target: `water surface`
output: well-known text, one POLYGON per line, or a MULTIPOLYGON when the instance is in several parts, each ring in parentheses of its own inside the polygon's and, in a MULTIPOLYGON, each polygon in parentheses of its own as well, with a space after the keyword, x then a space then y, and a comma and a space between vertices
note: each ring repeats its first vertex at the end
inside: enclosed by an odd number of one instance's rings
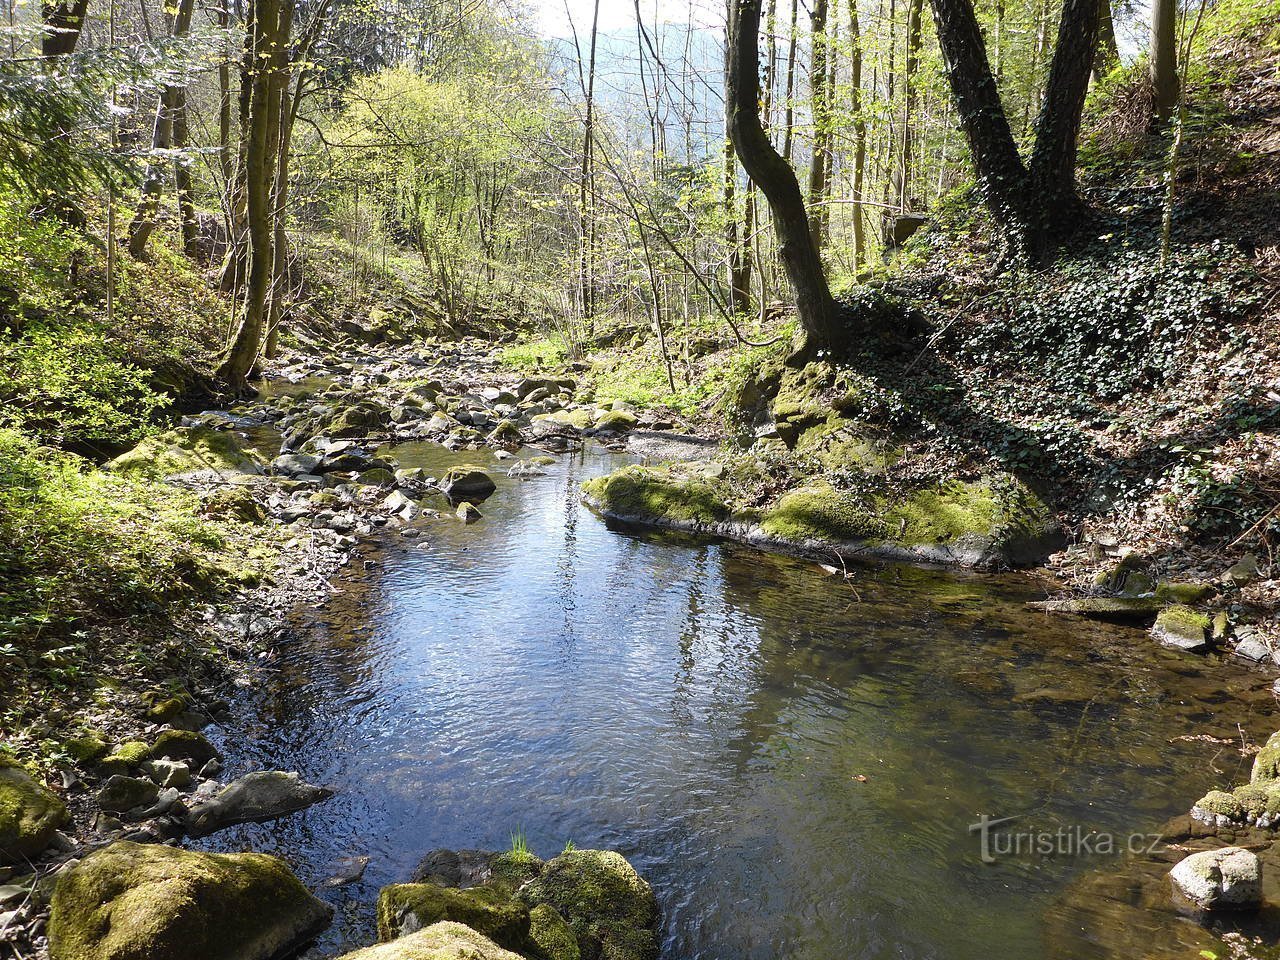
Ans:
MULTIPOLYGON (((1021 855, 983 864, 973 825, 981 815, 1016 816, 1025 830, 1149 831, 1243 764, 1230 746, 1176 738, 1186 733, 1262 737, 1274 726, 1269 680, 1218 662, 1156 651, 1142 631, 1029 615, 1022 603, 1040 595, 1033 581, 891 566, 858 568, 848 582, 809 562, 758 553, 737 545, 609 529, 579 503, 578 484, 619 462, 599 449, 563 458, 544 478, 502 481, 472 527, 446 517, 425 526, 422 542, 393 540, 366 569, 346 572, 341 592, 281 647, 277 670, 249 694, 222 738, 233 774, 259 767, 294 769, 339 791, 333 799, 289 820, 225 832, 212 843, 280 852, 310 883, 321 884, 344 856, 372 858, 362 882, 323 891, 339 913, 316 956, 372 942, 377 888, 406 878, 421 855, 434 847, 506 848, 517 829, 543 857, 573 844, 618 849, 651 881, 660 899, 666 960, 1042 957, 1060 892, 1083 871, 1117 865, 1115 856, 1021 855)), ((456 455, 423 443, 391 451, 436 473, 459 459, 492 463, 487 452, 456 455)))

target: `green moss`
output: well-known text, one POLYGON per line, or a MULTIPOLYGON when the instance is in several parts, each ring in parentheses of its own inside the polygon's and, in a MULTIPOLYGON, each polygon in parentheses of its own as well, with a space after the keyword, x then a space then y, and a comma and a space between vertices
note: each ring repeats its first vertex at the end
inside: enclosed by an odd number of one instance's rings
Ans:
POLYGON ((59 878, 52 900, 48 924, 50 960, 230 960, 270 960, 307 939, 328 923, 332 911, 308 892, 279 858, 257 853, 213 854, 182 850, 158 844, 140 844, 121 841, 87 855, 79 865, 59 878))
POLYGON ((523 960, 519 955, 502 948, 481 934, 462 924, 451 922, 441 922, 391 942, 377 945, 343 955, 339 960, 523 960))
POLYGON ((864 499, 856 494, 837 490, 829 486, 811 486, 787 493, 765 514, 760 526, 767 535, 794 543, 818 540, 836 542, 866 540, 883 536, 886 528, 864 499))
POLYGON ((536 955, 544 960, 580 960, 580 949, 572 929, 556 909, 547 904, 542 904, 530 910, 530 923, 529 942, 534 948, 536 955))
POLYGON ((534 422, 547 422, 580 431, 588 430, 594 423, 593 411, 585 407, 572 410, 565 409, 545 414, 540 414, 533 417, 534 422))
POLYGON ((529 932, 529 911, 527 906, 499 890, 489 887, 458 889, 427 883, 389 885, 380 891, 377 910, 379 938, 385 941, 394 940, 404 931, 409 932, 442 921, 452 921, 464 924, 509 949, 516 950, 524 948, 529 932))
POLYGON ((716 486, 706 479, 682 476, 666 468, 631 466, 606 476, 594 479, 582 485, 588 501, 606 514, 627 519, 683 523, 711 523, 726 520, 730 514, 716 486))
POLYGON ((107 464, 106 468, 116 473, 137 475, 156 479, 171 475, 212 469, 221 473, 259 473, 260 465, 241 448, 232 434, 207 427, 191 427, 175 429, 146 439, 136 447, 107 464))
POLYGON ((1256 784, 1263 783, 1280 779, 1280 730, 1270 736, 1265 744, 1255 758, 1251 774, 1251 782, 1256 784))
POLYGON ((1236 820, 1242 819, 1245 809, 1242 805, 1241 801, 1231 794, 1223 791, 1213 790, 1196 802, 1195 807, 1208 813, 1236 820))
POLYGON ((621 855, 612 851, 572 850, 548 861, 542 875, 523 886, 518 896, 533 908, 545 904, 554 908, 567 922, 573 931, 584 954, 608 957, 614 960, 657 960, 658 944, 654 929, 657 918, 657 904, 650 887, 621 855))
POLYGON ((206 516, 256 525, 264 523, 267 517, 266 511, 254 496, 251 490, 237 484, 216 488, 203 500, 203 511, 206 516))
POLYGON ((1199 642, 1204 642, 1211 625, 1210 618, 1188 606, 1181 604, 1174 604, 1161 611, 1157 616, 1153 630, 1156 634, 1175 639, 1199 642))
POLYGON ((522 438, 520 430, 516 423, 508 419, 504 419, 499 421, 489 435, 489 441, 496 443, 518 443, 522 438))
POLYGON ((518 888, 541 873, 545 863, 532 852, 512 850, 500 853, 494 856, 490 864, 492 875, 488 885, 508 895, 513 895, 518 888))
POLYGON ((813 458, 827 471, 854 471, 874 475, 881 474, 901 457, 901 449, 888 447, 883 448, 859 435, 858 424, 831 413, 826 421, 803 431, 796 440, 794 449, 797 456, 813 458))
POLYGON ((934 489, 914 491, 907 499, 891 508, 886 517, 886 525, 893 539, 909 544, 945 543, 970 534, 991 535, 1003 517, 1002 507, 989 485, 983 482, 971 483, 952 481, 934 489))
POLYGON ((147 743, 139 741, 124 742, 102 761, 100 768, 104 774, 122 774, 127 773, 135 769, 144 761, 152 757, 151 748, 147 743))
POLYGON ((605 412, 596 420, 594 425, 596 430, 614 432, 619 433, 629 431, 637 425, 638 421, 635 416, 623 410, 610 410, 605 412))
POLYGON ((84 765, 93 763, 104 757, 110 747, 104 735, 94 730, 86 730, 79 736, 69 739, 64 745, 64 750, 76 763, 84 765))
POLYGON ((57 829, 67 822, 68 814, 65 804, 31 777, 26 771, 7 761, 0 761, 0 865, 17 863, 38 855, 47 847, 57 829))
POLYGON ((1189 604, 1198 604, 1213 594, 1215 589, 1212 584, 1192 582, 1176 582, 1162 581, 1156 587, 1155 594, 1158 599, 1166 603, 1189 604))
POLYGON ((193 731, 172 729, 163 731, 157 738, 151 749, 152 755, 157 758, 183 760, 190 761, 196 769, 212 759, 221 757, 219 753, 205 736, 193 731))
POLYGON ((145 692, 142 696, 143 702, 146 706, 146 717, 150 720, 157 723, 168 723, 189 707, 189 700, 183 695, 174 696, 167 691, 157 690, 145 692))

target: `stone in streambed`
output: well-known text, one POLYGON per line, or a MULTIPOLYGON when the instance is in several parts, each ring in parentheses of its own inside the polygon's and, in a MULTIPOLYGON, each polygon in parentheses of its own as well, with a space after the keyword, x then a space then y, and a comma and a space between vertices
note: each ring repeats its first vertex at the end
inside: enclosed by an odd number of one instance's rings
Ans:
POLYGON ((1200 909, 1207 910, 1242 910, 1258 908, 1262 898, 1261 865, 1256 855, 1240 847, 1227 847, 1193 854, 1180 861, 1171 871, 1169 875, 1176 891, 1200 909))
POLYGON ((57 831, 68 819, 67 809, 60 800, 23 770, 0 756, 0 866, 19 863, 37 855, 49 846, 57 831))
POLYGON ((1160 612, 1151 631, 1152 635, 1161 645, 1190 652, 1199 652, 1205 650, 1208 645, 1209 618, 1186 605, 1175 604, 1160 612))
POLYGON ((149 780, 118 775, 113 775, 106 780, 97 795, 98 802, 103 810, 114 813, 124 813, 142 808, 148 808, 156 802, 159 792, 157 785, 149 780))
POLYGON ((446 920, 461 923, 483 934, 501 946, 514 950, 523 948, 529 931, 529 910, 526 905, 493 888, 484 886, 467 889, 457 889, 430 883, 398 884, 385 887, 380 891, 377 914, 379 937, 383 940, 392 940, 446 920))
POLYGON ((265 822, 303 809, 332 795, 332 791, 303 782, 298 774, 278 771, 250 773, 235 781, 210 800, 193 809, 187 816, 186 829, 194 837, 200 837, 232 825, 248 822, 265 822))
POLYGON ((453 922, 441 922, 399 939, 345 954, 337 960, 524 960, 520 955, 504 949, 480 933, 462 924, 453 922))
POLYGON ((182 850, 162 845, 120 841, 92 853, 59 878, 53 896, 48 924, 50 960, 272 960, 304 943, 329 924, 333 911, 306 890, 281 859, 258 853, 214 854, 182 850))
POLYGON ((496 484, 491 477, 477 466, 464 464, 450 468, 443 477, 440 487, 445 496, 451 500, 465 500, 480 502, 486 499, 496 491, 496 484))
POLYGON ((183 760, 190 761, 192 766, 198 768, 215 758, 220 759, 221 755, 205 736, 193 731, 170 729, 162 732, 151 747, 150 753, 154 758, 183 760))

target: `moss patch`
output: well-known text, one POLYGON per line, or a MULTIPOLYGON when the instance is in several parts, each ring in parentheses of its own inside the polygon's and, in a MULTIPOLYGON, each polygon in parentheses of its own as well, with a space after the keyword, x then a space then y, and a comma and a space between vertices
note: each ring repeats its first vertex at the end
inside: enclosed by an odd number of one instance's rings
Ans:
POLYGON ((730 514, 719 489, 707 479, 680 475, 668 468, 630 466, 609 475, 586 482, 583 489, 590 503, 606 514, 628 519, 683 523, 711 523, 726 520, 730 514))
POLYGON ((442 921, 455 921, 476 930, 500 945, 513 950, 524 948, 529 931, 529 911, 526 905, 491 887, 457 889, 429 883, 391 885, 383 888, 379 896, 377 912, 379 936, 385 942, 442 921))
POLYGON ((1205 643, 1211 623, 1209 617, 1184 604, 1174 604, 1161 611, 1156 619, 1153 632, 1162 642, 1173 643, 1182 646, 1197 646, 1205 643))
POLYGON ((441 922, 391 942, 377 945, 343 955, 339 960, 524 960, 519 955, 504 949, 471 928, 455 922, 441 922))
POLYGON ((210 854, 177 849, 158 844, 142 844, 120 841, 92 853, 59 879, 54 892, 48 924, 51 960, 135 960, 268 960, 303 942, 328 924, 332 910, 309 893, 280 859, 262 854, 210 854))
POLYGON ((231 474, 242 473, 259 473, 261 469, 257 461, 242 449, 232 434, 207 427, 192 427, 175 429, 146 439, 133 449, 107 464, 105 468, 117 473, 135 475, 156 479, 172 475, 208 470, 231 474))
POLYGON ((760 525, 765 534, 790 542, 825 541, 836 542, 874 539, 885 535, 885 525, 865 499, 853 493, 836 490, 829 486, 821 485, 804 488, 787 493, 765 515, 760 525))
POLYGON ((557 910, 546 904, 542 904, 530 910, 530 924, 529 941, 538 956, 546 960, 579 960, 581 954, 574 932, 557 910))
POLYGON ((19 863, 42 852, 49 844, 56 830, 68 821, 67 808, 58 798, 37 782, 25 771, 0 757, 0 864, 19 863))
POLYGON ((151 749, 152 755, 157 758, 190 761, 196 769, 220 755, 207 738, 197 732, 176 729, 163 731, 156 740, 151 749))
POLYGON ((1271 735, 1261 750, 1255 758, 1251 774, 1251 782, 1256 784, 1280 779, 1280 730, 1271 735))

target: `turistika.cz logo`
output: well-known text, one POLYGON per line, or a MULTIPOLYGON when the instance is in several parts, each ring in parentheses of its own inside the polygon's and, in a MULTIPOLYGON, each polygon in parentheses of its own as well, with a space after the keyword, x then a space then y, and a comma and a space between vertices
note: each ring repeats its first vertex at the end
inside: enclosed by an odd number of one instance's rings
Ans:
POLYGON ((1160 843, 1163 837, 1157 833, 1118 834, 1107 831, 1099 831, 1079 825, 1065 825, 1052 829, 1014 828, 1009 825, 1019 820, 1018 816, 995 818, 982 814, 977 823, 969 824, 968 833, 978 835, 981 861, 989 865, 1008 858, 1043 859, 1067 857, 1115 856, 1127 853, 1134 854, 1151 853, 1160 843))

